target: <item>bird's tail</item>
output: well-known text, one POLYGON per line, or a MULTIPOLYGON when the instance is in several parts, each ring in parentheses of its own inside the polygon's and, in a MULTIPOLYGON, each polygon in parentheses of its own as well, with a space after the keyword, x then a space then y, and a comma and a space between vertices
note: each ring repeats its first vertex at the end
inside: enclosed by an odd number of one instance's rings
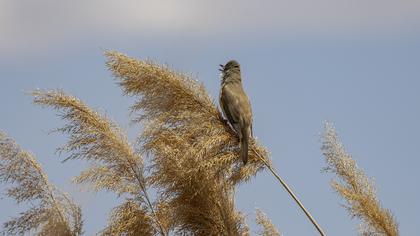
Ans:
POLYGON ((248 159, 248 155, 249 137, 249 127, 247 126, 243 126, 241 132, 242 132, 241 147, 240 155, 242 160, 245 166, 247 163, 248 159))

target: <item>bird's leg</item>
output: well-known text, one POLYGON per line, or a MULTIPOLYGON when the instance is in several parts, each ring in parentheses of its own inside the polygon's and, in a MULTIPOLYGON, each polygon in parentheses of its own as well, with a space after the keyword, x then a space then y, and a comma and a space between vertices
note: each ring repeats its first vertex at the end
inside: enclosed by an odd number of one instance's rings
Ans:
POLYGON ((229 126, 230 126, 228 120, 223 118, 221 118, 221 119, 224 124, 224 125, 229 126))
POLYGON ((226 119, 224 117, 220 111, 218 113, 219 118, 222 122, 223 123, 226 125, 229 125, 229 121, 226 119))

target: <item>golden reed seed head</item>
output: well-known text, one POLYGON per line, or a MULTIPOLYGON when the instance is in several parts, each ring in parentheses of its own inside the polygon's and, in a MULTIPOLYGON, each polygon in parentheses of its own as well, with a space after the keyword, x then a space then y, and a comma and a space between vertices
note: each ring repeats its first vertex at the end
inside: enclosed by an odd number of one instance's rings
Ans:
POLYGON ((264 236, 281 236, 281 235, 279 231, 271 221, 266 214, 259 209, 257 209, 256 212, 256 223, 261 226, 262 230, 259 233, 259 235, 264 236))
POLYGON ((47 236, 57 235, 70 236, 82 235, 82 217, 80 207, 71 200, 66 193, 60 191, 49 182, 46 175, 31 153, 21 149, 15 142, 4 133, 0 131, 0 182, 12 185, 6 189, 6 196, 14 199, 18 203, 27 202, 31 206, 29 210, 21 213, 19 217, 13 218, 3 224, 4 233, 8 235, 22 235, 29 232, 47 236))
MULTIPOLYGON (((150 156, 152 165, 150 180, 153 185, 162 191, 162 195, 177 216, 176 225, 181 232, 192 232, 196 235, 233 235, 244 234, 247 230, 240 213, 234 209, 233 200, 233 190, 236 185, 251 178, 259 171, 263 169, 264 164, 254 153, 250 151, 250 162, 244 167, 240 162, 238 150, 238 137, 223 120, 221 114, 203 86, 186 74, 178 72, 150 61, 144 61, 129 57, 117 52, 106 52, 108 67, 112 72, 125 93, 131 96, 135 96, 137 100, 131 110, 137 114, 135 121, 141 122, 144 127, 138 142, 142 151, 150 156)), ((269 161, 266 150, 253 140, 250 147, 269 161)))
POLYGON ((333 180, 331 184, 335 190, 347 203, 346 208, 352 216, 360 219, 364 224, 361 235, 376 235, 399 236, 398 225, 390 210, 383 208, 377 198, 374 184, 357 165, 355 160, 346 151, 340 141, 333 125, 327 122, 325 125, 325 132, 323 136, 322 150, 327 162, 327 166, 325 170, 333 172, 337 175, 337 179, 333 180))

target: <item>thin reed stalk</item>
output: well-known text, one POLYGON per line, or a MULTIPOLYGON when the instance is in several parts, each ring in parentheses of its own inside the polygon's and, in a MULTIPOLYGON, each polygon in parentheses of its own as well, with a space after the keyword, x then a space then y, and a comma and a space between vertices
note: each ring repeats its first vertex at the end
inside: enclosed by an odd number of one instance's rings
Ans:
MULTIPOLYGON (((322 229, 310 213, 304 206, 302 202, 300 201, 296 195, 288 185, 277 173, 272 165, 264 160, 265 159, 261 158, 261 162, 262 160, 266 166, 270 171, 273 175, 280 183, 286 190, 289 194, 302 210, 317 230, 320 234, 320 235, 324 236, 326 235, 322 229)), ((252 149, 253 152, 260 158, 259 154, 252 149)))

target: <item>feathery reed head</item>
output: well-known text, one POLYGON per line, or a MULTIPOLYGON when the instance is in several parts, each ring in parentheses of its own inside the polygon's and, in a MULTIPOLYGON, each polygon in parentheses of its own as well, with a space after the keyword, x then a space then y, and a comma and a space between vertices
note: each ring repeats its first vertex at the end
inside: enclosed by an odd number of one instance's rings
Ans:
MULTIPOLYGON (((117 79, 123 90, 126 94, 138 97, 138 101, 132 106, 132 110, 141 114, 136 121, 142 121, 146 128, 139 140, 143 145, 144 150, 153 154, 156 158, 163 159, 179 157, 186 155, 192 155, 199 159, 198 165, 189 171, 200 171, 205 169, 214 173, 221 173, 228 174, 229 179, 235 184, 250 178, 263 168, 264 164, 254 152, 250 151, 250 163, 243 167, 239 159, 238 140, 236 135, 223 119, 221 114, 207 93, 203 85, 184 74, 154 63, 150 61, 143 61, 128 57, 120 53, 109 51, 105 53, 108 58, 107 65, 117 79), (176 155, 177 151, 185 155, 176 155)), ((253 139, 250 150, 254 150, 268 161, 268 152, 253 139)))
POLYGON ((48 106, 60 111, 60 115, 62 119, 68 122, 64 127, 56 129, 57 131, 69 134, 69 142, 58 150, 69 152, 70 156, 64 160, 75 159, 84 159, 90 162, 92 165, 74 180, 78 183, 92 183, 95 190, 100 190, 104 189, 113 191, 119 194, 128 193, 137 194, 139 191, 136 175, 142 172, 143 165, 141 157, 134 152, 125 135, 117 125, 105 117, 90 108, 80 100, 59 90, 43 91, 37 90, 33 92, 34 98, 34 103, 39 105, 48 106))
POLYGON ((395 219, 389 209, 383 209, 376 195, 376 191, 373 183, 357 165, 354 159, 345 151, 344 147, 341 143, 332 124, 327 122, 325 125, 325 132, 323 139, 322 150, 327 162, 326 170, 337 174, 338 180, 333 180, 331 184, 332 186, 342 198, 346 200, 347 204, 346 208, 352 216, 360 219, 364 222, 363 235, 380 235, 395 236, 399 235, 398 226, 395 219))
MULTIPOLYGON (((149 61, 140 61, 116 52, 105 52, 108 59, 107 65, 113 73, 126 94, 139 97, 137 101, 132 107, 132 111, 142 114, 135 120, 144 123, 144 130, 140 136, 139 141, 142 150, 152 158, 152 169, 151 183, 160 190, 161 196, 166 199, 177 217, 176 226, 181 232, 192 232, 197 235, 236 235, 245 233, 246 229, 239 212, 235 211, 233 204, 233 189, 235 185, 250 178, 263 168, 264 164, 254 152, 250 152, 250 162, 244 167, 239 159, 238 140, 236 135, 225 122, 203 86, 186 75, 149 61)), ((250 149, 256 152, 268 161, 266 150, 254 141, 250 149)))
POLYGON ((115 52, 107 52, 108 66, 119 80, 121 86, 126 94, 137 95, 139 99, 132 107, 133 112, 141 111, 141 115, 136 119, 144 124, 144 130, 140 136, 138 143, 142 152, 151 157, 150 176, 144 177, 144 164, 141 156, 134 152, 126 137, 115 124, 91 109, 78 99, 59 91, 34 91, 34 103, 60 110, 60 116, 69 123, 57 130, 70 135, 69 142, 59 150, 71 153, 67 159, 84 159, 92 163, 90 167, 74 180, 80 183, 91 182, 96 190, 105 189, 129 196, 124 204, 114 209, 109 226, 101 233, 106 234, 138 234, 140 229, 135 227, 142 225, 142 234, 152 234, 159 231, 164 236, 171 230, 179 233, 201 235, 246 235, 249 231, 242 214, 234 209, 233 198, 235 185, 247 180, 263 169, 265 162, 269 162, 267 151, 254 140, 251 140, 250 159, 248 165, 242 167, 238 152, 238 139, 236 135, 224 121, 219 111, 206 92, 203 86, 185 75, 150 62, 139 61, 115 52), (153 205, 148 197, 146 189, 152 186, 158 190, 158 199, 153 205))
POLYGON ((150 230, 136 232, 140 229, 135 227, 135 225, 147 225, 151 229, 158 229, 162 232, 166 230, 161 225, 155 214, 154 208, 147 194, 147 181, 144 175, 144 169, 142 157, 136 153, 128 141, 126 136, 118 126, 107 118, 94 111, 78 99, 61 91, 33 91, 34 99, 34 103, 54 108, 61 111, 61 118, 69 122, 65 126, 56 130, 66 133, 70 136, 68 143, 59 150, 72 153, 66 160, 71 159, 84 159, 91 162, 91 166, 73 180, 78 183, 91 183, 96 191, 103 189, 113 191, 119 195, 127 194, 128 203, 115 209, 110 219, 116 223, 110 225, 103 233, 125 232, 129 235, 143 233, 150 230), (119 226, 132 212, 143 213, 135 218, 131 219, 130 224, 125 227, 119 226), (121 212, 122 209, 133 210, 127 212, 128 216, 121 212), (137 202, 139 209, 133 207, 133 201, 137 202))
POLYGON ((109 223, 106 229, 102 231, 102 235, 107 235, 111 236, 118 235, 129 235, 136 236, 134 235, 151 236, 155 234, 154 230, 152 226, 152 221, 148 215, 148 210, 142 207, 136 202, 128 200, 119 206, 115 208, 112 213, 110 218, 109 223))
POLYGON ((23 234, 27 232, 35 232, 39 235, 63 235, 74 236, 82 234, 82 223, 80 207, 73 202, 66 194, 60 191, 48 181, 47 177, 31 153, 23 150, 11 139, 5 134, 0 131, 0 182, 13 185, 7 189, 6 195, 16 200, 17 203, 26 202, 30 202, 33 206, 18 217, 12 219, 4 224, 5 233, 12 235, 23 234))
POLYGON ((261 230, 259 234, 259 235, 266 236, 279 236, 281 235, 277 228, 275 226, 271 221, 267 215, 259 209, 257 209, 256 212, 256 223, 261 226, 262 229, 261 230))

